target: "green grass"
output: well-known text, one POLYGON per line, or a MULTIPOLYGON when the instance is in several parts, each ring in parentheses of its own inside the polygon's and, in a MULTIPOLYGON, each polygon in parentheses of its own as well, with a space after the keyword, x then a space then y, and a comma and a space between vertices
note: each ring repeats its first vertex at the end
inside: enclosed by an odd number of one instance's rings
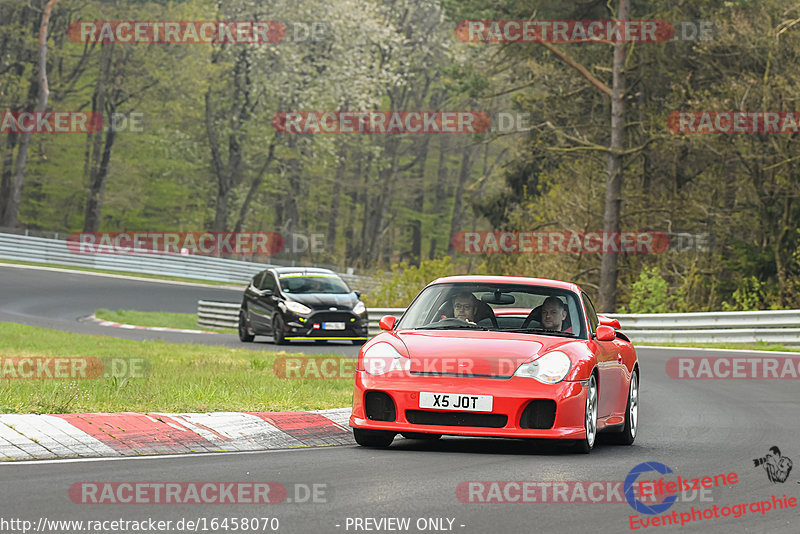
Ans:
POLYGON ((158 312, 144 312, 125 310, 121 310, 113 311, 105 309, 100 309, 95 312, 95 316, 100 319, 120 323, 151 327, 160 327, 214 331, 222 333, 237 334, 237 329, 199 326, 197 322, 197 315, 193 314, 158 312))
MULTIPOLYGON (((100 336, 83 335, 10 323, 0 323, 0 359, 26 357, 93 357, 140 358, 149 362, 150 374, 143 378, 125 378, 121 376, 77 380, 61 379, 0 379, 0 413, 58 413, 132 411, 199 412, 222 411, 272 411, 336 408, 351 406, 353 378, 321 380, 282 380, 273 374, 273 361, 286 352, 264 352, 189 344, 171 344, 161 341, 136 341, 100 336)), ((337 355, 315 355, 315 357, 341 358, 337 355)), ((0 370, 6 373, 6 365, 1 365, 0 370)))
POLYGON ((634 346, 655 346, 676 347, 699 348, 724 349, 749 350, 788 352, 800 352, 800 347, 793 347, 776 344, 769 344, 765 342, 747 343, 654 343, 645 343, 637 342, 634 346))
POLYGON ((236 287, 243 289, 246 283, 235 283, 205 280, 181 277, 122 271, 115 271, 66 265, 47 263, 4 259, 0 259, 0 263, 5 264, 12 264, 42 267, 49 267, 70 270, 135 277, 141 278, 204 284, 206 285, 236 287))

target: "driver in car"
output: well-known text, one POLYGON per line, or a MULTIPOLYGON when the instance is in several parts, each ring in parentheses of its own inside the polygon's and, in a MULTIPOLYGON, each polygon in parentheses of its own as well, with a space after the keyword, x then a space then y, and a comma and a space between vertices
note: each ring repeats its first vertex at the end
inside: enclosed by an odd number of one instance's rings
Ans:
POLYGON ((470 323, 476 324, 475 318, 477 314, 477 309, 478 307, 477 300, 470 291, 461 291, 453 298, 453 308, 455 318, 461 319, 470 323))
MULTIPOLYGON (((562 300, 554 296, 548 296, 543 303, 541 313, 541 323, 543 328, 547 330, 558 331, 562 331, 562 327, 567 315, 567 309, 562 300)), ((565 331, 571 333, 571 327, 565 331)))

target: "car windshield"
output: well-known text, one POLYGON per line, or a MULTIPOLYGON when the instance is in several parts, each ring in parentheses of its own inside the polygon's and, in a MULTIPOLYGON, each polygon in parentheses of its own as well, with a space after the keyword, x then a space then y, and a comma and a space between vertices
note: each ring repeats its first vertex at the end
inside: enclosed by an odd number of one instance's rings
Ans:
POLYGON ((517 332, 568 337, 585 337, 586 328, 578 296, 571 291, 541 285, 451 283, 429 286, 417 297, 397 324, 397 330, 446 330, 465 329, 517 332))
POLYGON ((312 275, 297 273, 288 273, 279 275, 281 290, 287 293, 298 294, 323 293, 328 294, 345 294, 350 293, 350 290, 344 281, 336 275, 332 274, 316 274, 312 275))

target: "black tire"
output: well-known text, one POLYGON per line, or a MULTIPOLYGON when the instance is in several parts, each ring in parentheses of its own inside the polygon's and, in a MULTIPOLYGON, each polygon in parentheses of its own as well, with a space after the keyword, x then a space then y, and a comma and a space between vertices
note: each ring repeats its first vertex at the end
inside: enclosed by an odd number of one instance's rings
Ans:
POLYGON ((246 311, 242 310, 239 315, 238 330, 238 335, 241 342, 252 342, 256 336, 254 334, 250 334, 248 328, 247 324, 246 311))
POLYGON ((272 325, 273 329, 272 333, 273 341, 276 345, 285 345, 287 342, 285 338, 284 324, 284 320, 280 314, 276 314, 273 319, 273 323, 272 325))
POLYGON ((594 372, 590 377, 587 392, 587 397, 585 405, 585 410, 584 425, 586 432, 586 437, 578 441, 575 445, 575 451, 581 453, 587 454, 591 452, 596 442, 597 436, 597 421, 598 393, 597 382, 594 372))
POLYGON ((419 433, 415 432, 404 432, 400 434, 406 439, 427 440, 437 440, 441 438, 442 434, 419 433))
POLYGON ((381 431, 353 428, 354 437, 357 444, 364 447, 377 448, 386 448, 390 446, 394 439, 395 433, 388 431, 381 431))
POLYGON ((618 445, 630 445, 634 442, 638 429, 638 408, 639 404, 638 379, 638 370, 634 370, 631 379, 627 404, 625 422, 622 432, 606 433, 606 442, 618 445))

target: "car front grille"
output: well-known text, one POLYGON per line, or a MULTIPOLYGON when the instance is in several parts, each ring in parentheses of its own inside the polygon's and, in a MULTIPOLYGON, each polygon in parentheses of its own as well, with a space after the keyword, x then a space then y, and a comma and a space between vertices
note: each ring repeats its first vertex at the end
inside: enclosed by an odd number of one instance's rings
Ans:
POLYGON ((406 410, 405 414, 408 421, 413 424, 426 425, 453 426, 485 427, 492 428, 501 428, 507 425, 508 418, 506 415, 498 414, 474 413, 468 412, 433 412, 421 410, 406 410))

